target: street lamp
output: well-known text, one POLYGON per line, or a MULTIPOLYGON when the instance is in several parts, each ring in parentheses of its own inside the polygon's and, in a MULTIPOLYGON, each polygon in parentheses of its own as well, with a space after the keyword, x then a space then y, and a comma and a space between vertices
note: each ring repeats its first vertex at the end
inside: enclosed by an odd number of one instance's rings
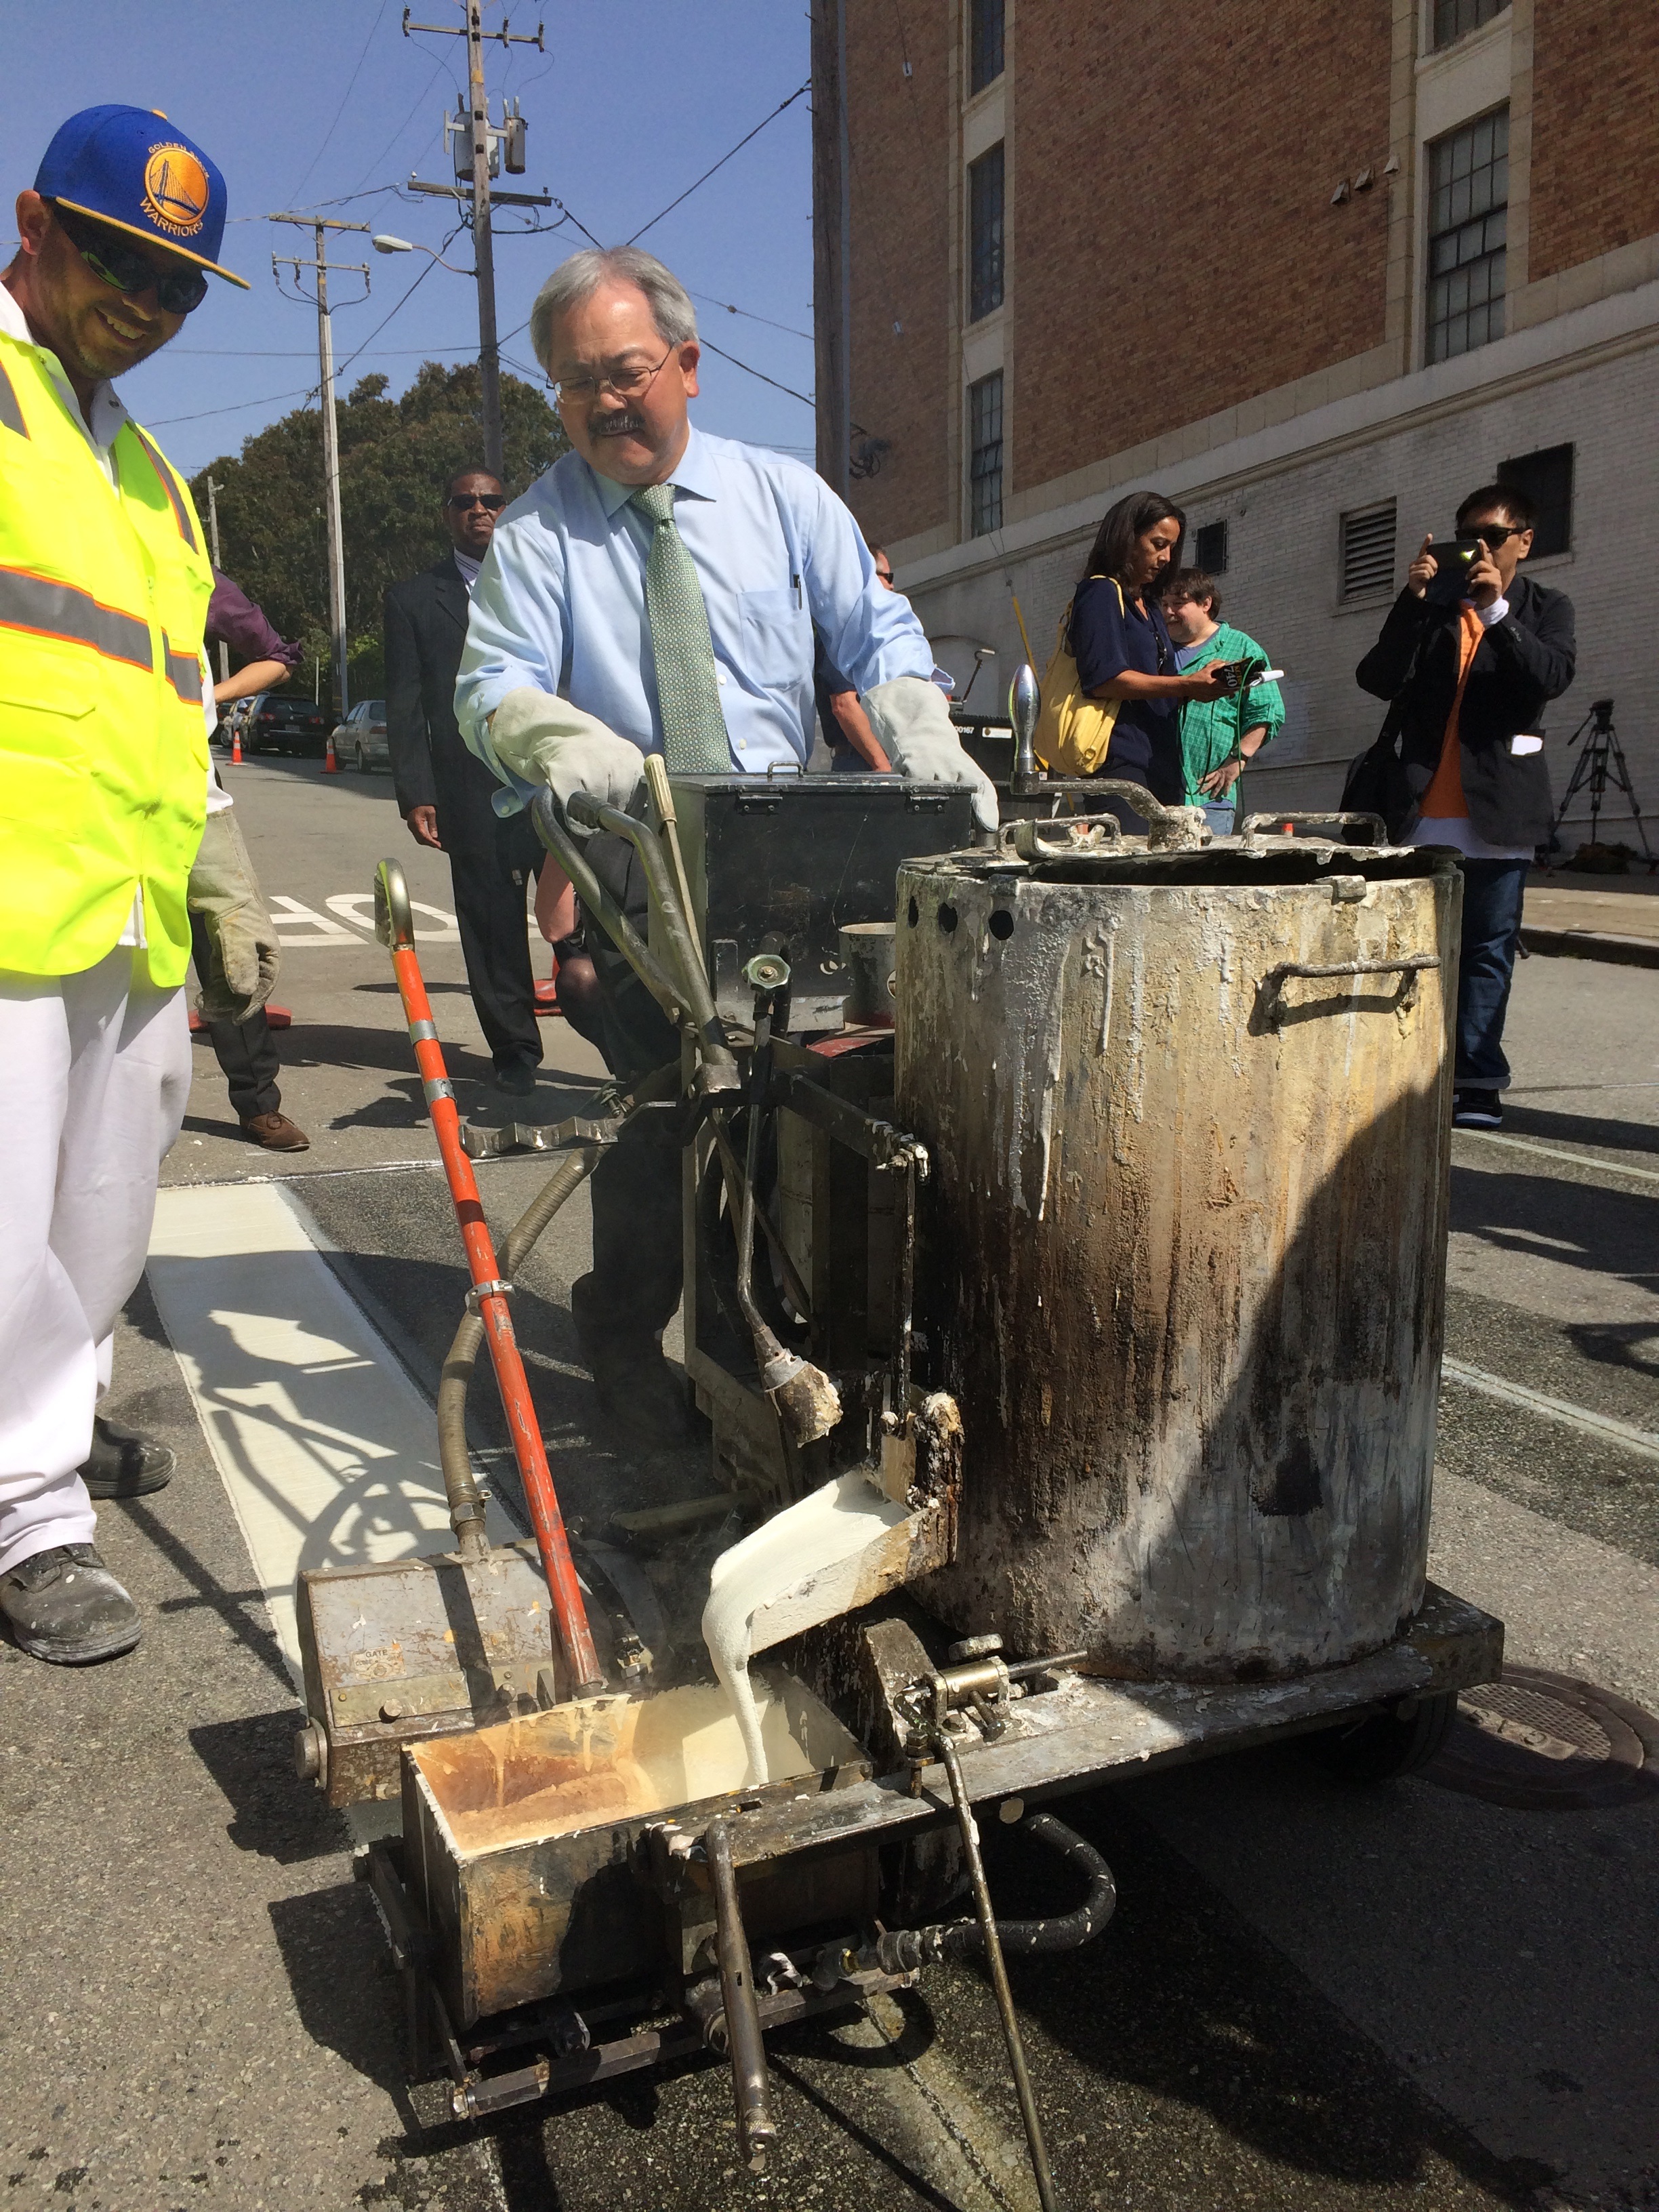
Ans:
POLYGON ((372 236, 371 243, 376 252, 389 255, 419 251, 426 252, 441 265, 458 274, 471 276, 474 272, 447 262, 435 250, 417 242, 408 241, 386 233, 372 236))

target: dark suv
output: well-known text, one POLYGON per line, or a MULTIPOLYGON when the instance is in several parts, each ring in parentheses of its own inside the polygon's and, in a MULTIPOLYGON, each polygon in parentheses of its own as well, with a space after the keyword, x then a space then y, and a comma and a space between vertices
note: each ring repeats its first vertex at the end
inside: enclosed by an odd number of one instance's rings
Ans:
POLYGON ((270 690, 253 695, 247 702, 240 726, 244 752, 281 752, 321 757, 325 752, 333 718, 319 707, 301 698, 285 698, 280 691, 270 690))

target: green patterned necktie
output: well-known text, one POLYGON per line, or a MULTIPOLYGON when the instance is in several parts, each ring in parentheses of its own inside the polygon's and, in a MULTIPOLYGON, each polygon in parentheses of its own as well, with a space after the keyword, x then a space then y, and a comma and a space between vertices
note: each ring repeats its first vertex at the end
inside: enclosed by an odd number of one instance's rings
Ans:
POLYGON ((672 774, 724 775, 732 771, 732 756, 721 704, 707 610, 694 564, 673 520, 674 488, 665 483, 635 490, 629 501, 653 526, 647 564, 647 608, 655 667, 665 764, 672 774))

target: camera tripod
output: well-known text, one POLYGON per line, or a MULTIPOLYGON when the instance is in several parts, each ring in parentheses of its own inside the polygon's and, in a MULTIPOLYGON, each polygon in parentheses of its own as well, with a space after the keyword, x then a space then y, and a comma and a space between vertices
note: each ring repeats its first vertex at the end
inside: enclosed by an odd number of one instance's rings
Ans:
POLYGON ((1557 847, 1563 822, 1579 789, 1588 785, 1590 812, 1590 843, 1598 842, 1598 818, 1610 781, 1627 799, 1650 873, 1659 862, 1648 841, 1625 756, 1613 722, 1613 700, 1594 701, 1583 721, 1566 741, 1569 750, 1582 738, 1586 739, 1551 828, 1551 849, 1557 847))

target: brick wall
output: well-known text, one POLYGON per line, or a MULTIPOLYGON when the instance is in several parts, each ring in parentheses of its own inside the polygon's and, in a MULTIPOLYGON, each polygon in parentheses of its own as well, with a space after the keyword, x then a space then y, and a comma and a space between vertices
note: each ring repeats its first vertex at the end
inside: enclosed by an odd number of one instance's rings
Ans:
POLYGON ((852 236, 851 299, 852 415, 855 425, 890 443, 878 476, 853 484, 853 507, 871 544, 933 528, 951 520, 953 469, 951 448, 949 294, 951 108, 956 92, 950 43, 950 9, 939 0, 900 11, 888 0, 846 0, 852 236))
POLYGON ((1329 205, 1335 182, 1388 159, 1390 28, 1389 0, 1301 0, 1291 8, 1243 8, 1235 0, 1190 0, 1179 9, 1127 0, 1104 10, 1079 0, 1019 0, 1015 89, 1018 121, 1013 480, 1023 489, 1378 345, 1384 339, 1387 187, 1329 205))
POLYGON ((1535 15, 1528 277, 1534 281, 1659 231, 1659 135, 1655 129, 1656 83, 1659 83, 1659 9, 1649 0, 1539 0, 1535 15))

